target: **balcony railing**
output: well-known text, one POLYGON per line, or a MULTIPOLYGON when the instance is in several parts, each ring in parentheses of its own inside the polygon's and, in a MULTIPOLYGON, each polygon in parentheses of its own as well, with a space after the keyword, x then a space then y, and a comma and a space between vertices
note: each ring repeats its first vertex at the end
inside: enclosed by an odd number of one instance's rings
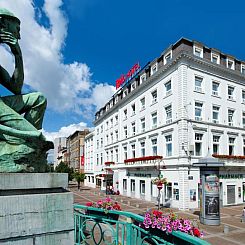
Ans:
POLYGON ((86 244, 93 244, 98 245, 102 244, 115 245, 145 245, 149 244, 156 245, 188 245, 210 245, 208 242, 179 231, 174 231, 170 234, 160 235, 153 234, 150 231, 142 229, 138 224, 144 221, 144 217, 130 212, 114 211, 116 210, 105 212, 101 209, 75 204, 74 207, 75 245, 86 244))

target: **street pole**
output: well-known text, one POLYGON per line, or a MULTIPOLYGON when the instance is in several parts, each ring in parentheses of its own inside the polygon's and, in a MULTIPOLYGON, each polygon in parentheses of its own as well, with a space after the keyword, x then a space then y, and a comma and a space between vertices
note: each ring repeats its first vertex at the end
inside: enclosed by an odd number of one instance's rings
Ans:
MULTIPOLYGON (((157 199, 158 203, 158 210, 160 210, 160 204, 161 194, 161 190, 163 187, 162 183, 158 183, 157 185, 158 191, 158 195, 157 199)), ((161 160, 158 160, 158 166, 157 164, 158 173, 158 177, 159 181, 161 179, 161 175, 160 164, 161 160)))

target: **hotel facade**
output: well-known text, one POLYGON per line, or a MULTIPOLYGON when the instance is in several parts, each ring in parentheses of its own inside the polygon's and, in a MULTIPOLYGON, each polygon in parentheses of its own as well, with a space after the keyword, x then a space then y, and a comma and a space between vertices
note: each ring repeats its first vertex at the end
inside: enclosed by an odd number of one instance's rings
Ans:
MULTIPOLYGON (((200 170, 192 165, 209 153, 225 163, 220 170, 220 205, 240 204, 245 202, 245 63, 216 49, 206 47, 202 43, 182 38, 168 48, 158 57, 144 67, 136 70, 136 74, 129 73, 131 77, 125 81, 105 106, 96 113, 94 123, 95 129, 92 135, 93 140, 93 163, 88 165, 86 159, 86 145, 85 149, 85 173, 87 172, 86 184, 92 187, 100 186, 102 190, 106 188, 107 180, 112 181, 114 188, 120 191, 121 195, 153 201, 157 201, 158 191, 157 186, 151 182, 160 174, 169 183, 160 191, 161 197, 161 203, 171 201, 171 206, 181 209, 197 208, 199 204, 199 196, 198 189, 200 182, 200 170)), ((91 144, 91 134, 89 140, 91 144)))

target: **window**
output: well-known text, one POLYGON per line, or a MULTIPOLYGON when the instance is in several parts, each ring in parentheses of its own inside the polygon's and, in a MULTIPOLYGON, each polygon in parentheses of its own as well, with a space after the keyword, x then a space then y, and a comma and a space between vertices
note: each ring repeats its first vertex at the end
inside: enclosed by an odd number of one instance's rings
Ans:
POLYGON ((151 115, 152 117, 152 126, 153 130, 155 128, 157 128, 157 112, 155 112, 151 115))
POLYGON ((109 161, 109 153, 110 152, 106 151, 106 161, 109 161))
POLYGON ((112 144, 114 140, 113 139, 113 133, 110 134, 111 142, 112 144))
POLYGON ((127 191, 127 180, 125 179, 123 179, 123 191, 127 191))
POLYGON ((115 137, 117 143, 118 140, 118 130, 115 131, 115 137))
POLYGON ((106 130, 110 129, 109 128, 109 122, 107 120, 106 125, 106 130))
POLYGON ((198 92, 202 92, 202 86, 203 78, 195 76, 195 91, 198 92))
POLYGON ((214 135, 213 136, 213 154, 219 154, 219 148, 220 136, 214 135))
POLYGON ((157 155, 157 138, 155 138, 151 140, 152 146, 152 155, 155 156, 157 155))
POLYGON ((172 52, 167 53, 164 57, 164 65, 169 63, 172 58, 172 52))
POLYGON ((216 82, 212 82, 212 95, 217 96, 219 95, 219 83, 216 82))
POLYGON ((109 135, 106 135, 106 144, 109 144, 109 135))
POLYGON ((140 143, 141 153, 141 157, 145 157, 145 141, 141 141, 140 143))
POLYGON ((135 153, 135 144, 132 144, 131 147, 131 154, 132 158, 135 158, 136 154, 135 153))
POLYGON ((132 113, 131 115, 133 115, 131 116, 135 115, 135 104, 133 104, 131 105, 132 113))
POLYGON ((165 107, 166 117, 166 124, 168 124, 172 122, 172 105, 169 105, 165 107))
POLYGON ((115 118, 115 125, 119 124, 118 123, 118 115, 116 115, 115 118))
POLYGON ((235 66, 235 64, 234 60, 228 59, 227 57, 226 63, 227 61, 226 65, 227 63, 227 68, 234 70, 235 66))
POLYGON ((151 66, 151 75, 155 74, 157 71, 157 63, 155 63, 155 64, 151 66))
POLYGON ((203 56, 203 49, 195 46, 194 45, 193 50, 194 55, 202 58, 203 56))
POLYGON ((126 139, 128 135, 127 132, 127 126, 124 126, 124 136, 126 139))
POLYGON ((245 65, 241 65, 241 72, 244 76, 245 74, 245 65))
POLYGON ((141 118, 141 132, 145 132, 145 118, 141 118))
POLYGON ((96 164, 99 165, 99 154, 97 154, 96 157, 96 164))
POLYGON ((141 110, 144 110, 145 108, 145 97, 141 99, 140 100, 141 106, 141 110))
POLYGON ((119 159, 118 156, 118 149, 115 149, 115 160, 117 163, 119 159))
POLYGON ((228 99, 230 100, 234 100, 234 90, 235 88, 231 86, 228 86, 228 99))
POLYGON ((229 155, 234 155, 234 148, 235 142, 235 138, 231 137, 229 137, 229 155))
POLYGON ((128 93, 128 89, 125 89, 123 92, 123 97, 126 97, 128 93))
POLYGON ((144 82, 145 80, 146 82, 146 74, 144 74, 140 76, 140 84, 144 82))
POLYGON ((118 101, 118 96, 116 96, 114 101, 115 105, 118 101))
POLYGON ((136 87, 136 82, 133 82, 131 85, 131 91, 133 91, 136 87))
POLYGON ((216 54, 212 53, 211 56, 211 61, 216 64, 219 64, 220 62, 220 58, 218 54, 216 54))
POLYGON ((242 115, 242 127, 245 128, 245 112, 243 110, 242 115))
POLYGON ((113 150, 111 150, 110 153, 110 161, 113 161, 113 150))
POLYGON ((136 129, 135 122, 132 122, 131 125, 132 132, 132 136, 134 136, 136 133, 136 129))
POLYGON ((171 88, 171 80, 166 83, 165 84, 166 96, 170 95, 172 93, 171 88))
POLYGON ((245 105, 245 90, 242 90, 242 103, 244 103, 245 105))
POLYGON ((103 147, 103 138, 101 138, 101 147, 103 147))
POLYGON ((219 123, 219 111, 220 107, 216 106, 213 106, 213 113, 212 111, 213 119, 213 123, 219 123))
POLYGON ((99 149, 99 140, 97 140, 97 149, 99 149))
POLYGON ((144 180, 140 180, 140 193, 141 195, 145 195, 145 181, 144 180))
POLYGON ((151 93, 152 97, 152 104, 156 103, 157 101, 157 90, 156 90, 151 93))
POLYGON ((112 129, 113 127, 113 118, 110 119, 110 125, 112 129))
POLYGON ((195 102, 195 120, 198 121, 202 121, 202 109, 203 103, 197 102, 195 102))
POLYGON ((99 128, 97 128, 97 136, 99 133, 99 128))
POLYGON ((234 116, 234 110, 232 109, 228 109, 228 124, 229 126, 233 126, 234 116))
POLYGON ((103 133, 103 125, 101 125, 101 133, 103 133))
POLYGON ((243 154, 245 157, 245 138, 243 138, 243 154))
POLYGON ((197 133, 195 133, 195 155, 197 156, 201 156, 202 154, 202 142, 203 134, 197 133))
POLYGON ((124 115, 124 120, 127 119, 127 109, 124 109, 123 113, 124 115))
POLYGON ((135 192, 135 180, 131 179, 131 192, 135 192))
POLYGON ((124 155, 124 160, 128 159, 127 158, 127 146, 125 146, 123 147, 124 155))
POLYGON ((166 145, 166 156, 172 156, 172 135, 167 135, 166 137, 165 135, 166 145))

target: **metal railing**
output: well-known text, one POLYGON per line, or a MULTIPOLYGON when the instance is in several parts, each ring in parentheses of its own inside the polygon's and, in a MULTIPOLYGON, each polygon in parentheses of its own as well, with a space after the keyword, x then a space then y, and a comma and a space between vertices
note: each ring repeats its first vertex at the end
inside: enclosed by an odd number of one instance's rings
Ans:
POLYGON ((146 230, 142 229, 139 225, 145 219, 141 216, 130 212, 116 211, 115 210, 106 212, 101 209, 75 204, 74 207, 74 223, 75 245, 86 244, 93 245, 100 245, 104 244, 109 245, 145 245, 149 244, 156 245, 181 245, 209 245, 209 243, 203 240, 178 231, 173 231, 170 235, 158 229, 146 230))

